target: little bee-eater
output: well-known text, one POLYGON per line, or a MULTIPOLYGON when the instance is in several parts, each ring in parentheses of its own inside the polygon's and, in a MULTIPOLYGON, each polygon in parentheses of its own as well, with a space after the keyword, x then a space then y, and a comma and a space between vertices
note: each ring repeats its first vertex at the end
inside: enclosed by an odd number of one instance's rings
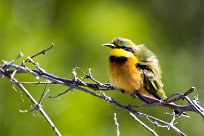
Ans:
POLYGON ((161 80, 161 71, 157 57, 153 54, 153 52, 148 49, 143 45, 135 45, 131 40, 123 38, 117 38, 113 39, 112 43, 104 44, 103 45, 111 48, 109 60, 109 73, 108 71, 109 78, 113 86, 118 89, 122 90, 129 94, 140 93, 138 94, 144 95, 148 97, 160 99, 165 99, 166 97, 165 93, 163 90, 163 84, 161 80))

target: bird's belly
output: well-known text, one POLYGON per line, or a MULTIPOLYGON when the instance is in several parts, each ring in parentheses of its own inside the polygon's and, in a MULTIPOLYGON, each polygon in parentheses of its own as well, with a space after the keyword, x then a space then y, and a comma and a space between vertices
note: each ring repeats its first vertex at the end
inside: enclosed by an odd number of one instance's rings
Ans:
POLYGON ((130 94, 131 94, 140 90, 143 85, 142 80, 143 82, 140 71, 137 69, 135 65, 132 65, 132 66, 127 62, 123 64, 111 63, 110 61, 109 68, 109 77, 111 82, 115 88, 124 90, 125 91, 130 94))

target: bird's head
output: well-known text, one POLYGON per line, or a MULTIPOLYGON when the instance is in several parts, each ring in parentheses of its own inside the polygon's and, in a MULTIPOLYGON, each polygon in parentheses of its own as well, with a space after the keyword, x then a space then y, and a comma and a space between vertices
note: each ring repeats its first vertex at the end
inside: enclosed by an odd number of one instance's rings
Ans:
POLYGON ((116 56, 123 56, 125 57, 132 56, 136 55, 139 49, 138 50, 138 46, 137 46, 130 40, 129 39, 116 37, 116 38, 113 39, 111 43, 103 44, 102 46, 110 47, 111 49, 111 55, 116 56))
POLYGON ((112 42, 111 43, 103 44, 103 46, 109 47, 111 48, 109 60, 110 60, 110 62, 118 63, 117 62, 121 64, 123 61, 123 63, 125 62, 129 62, 133 64, 136 64, 138 62, 138 58, 137 58, 136 54, 138 54, 138 46, 135 45, 131 40, 123 38, 114 38, 112 42))
POLYGON ((128 39, 116 37, 116 38, 113 39, 111 43, 103 44, 103 46, 106 46, 114 49, 115 48, 122 49, 129 52, 134 53, 134 49, 136 48, 135 44, 130 40, 128 39))

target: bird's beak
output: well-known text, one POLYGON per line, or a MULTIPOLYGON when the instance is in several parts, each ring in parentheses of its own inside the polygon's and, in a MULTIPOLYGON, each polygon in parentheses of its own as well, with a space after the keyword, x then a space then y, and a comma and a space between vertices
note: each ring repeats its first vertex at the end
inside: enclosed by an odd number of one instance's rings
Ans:
POLYGON ((102 46, 106 46, 111 48, 115 48, 116 46, 115 45, 110 43, 105 43, 107 44, 102 44, 102 46))

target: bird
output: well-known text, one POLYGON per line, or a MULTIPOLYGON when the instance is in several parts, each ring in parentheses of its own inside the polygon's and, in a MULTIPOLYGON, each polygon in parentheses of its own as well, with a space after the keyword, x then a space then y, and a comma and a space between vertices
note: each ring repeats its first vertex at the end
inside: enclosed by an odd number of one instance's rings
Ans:
MULTIPOLYGON (((103 46, 110 47, 109 65, 108 72, 109 78, 114 88, 115 88, 122 91, 135 97, 136 96, 135 94, 143 95, 144 96, 159 100, 163 100, 167 99, 167 97, 163 89, 162 77, 161 75, 162 73, 159 62, 156 55, 144 45, 142 44, 138 45, 134 44, 131 40, 125 38, 117 37, 113 39, 111 43, 107 43, 102 45, 103 46)), ((185 112, 174 109, 173 111, 173 115, 176 116, 182 116, 189 117, 185 112)), ((144 99, 142 99, 142 100, 147 103, 151 103, 150 102, 144 99)), ((174 105, 176 104, 172 102, 170 104, 174 105)))
POLYGON ((162 76, 161 75, 162 72, 160 67, 159 62, 155 54, 150 50, 142 44, 138 45, 134 44, 131 40, 125 38, 117 37, 113 39, 111 43, 107 43, 102 45, 111 48, 110 52, 109 61, 108 75, 111 83, 114 87, 115 88, 123 91, 128 94, 132 95, 137 93, 138 94, 142 95, 156 99, 163 100, 167 98, 167 97, 163 89, 163 84, 161 80, 162 76))

